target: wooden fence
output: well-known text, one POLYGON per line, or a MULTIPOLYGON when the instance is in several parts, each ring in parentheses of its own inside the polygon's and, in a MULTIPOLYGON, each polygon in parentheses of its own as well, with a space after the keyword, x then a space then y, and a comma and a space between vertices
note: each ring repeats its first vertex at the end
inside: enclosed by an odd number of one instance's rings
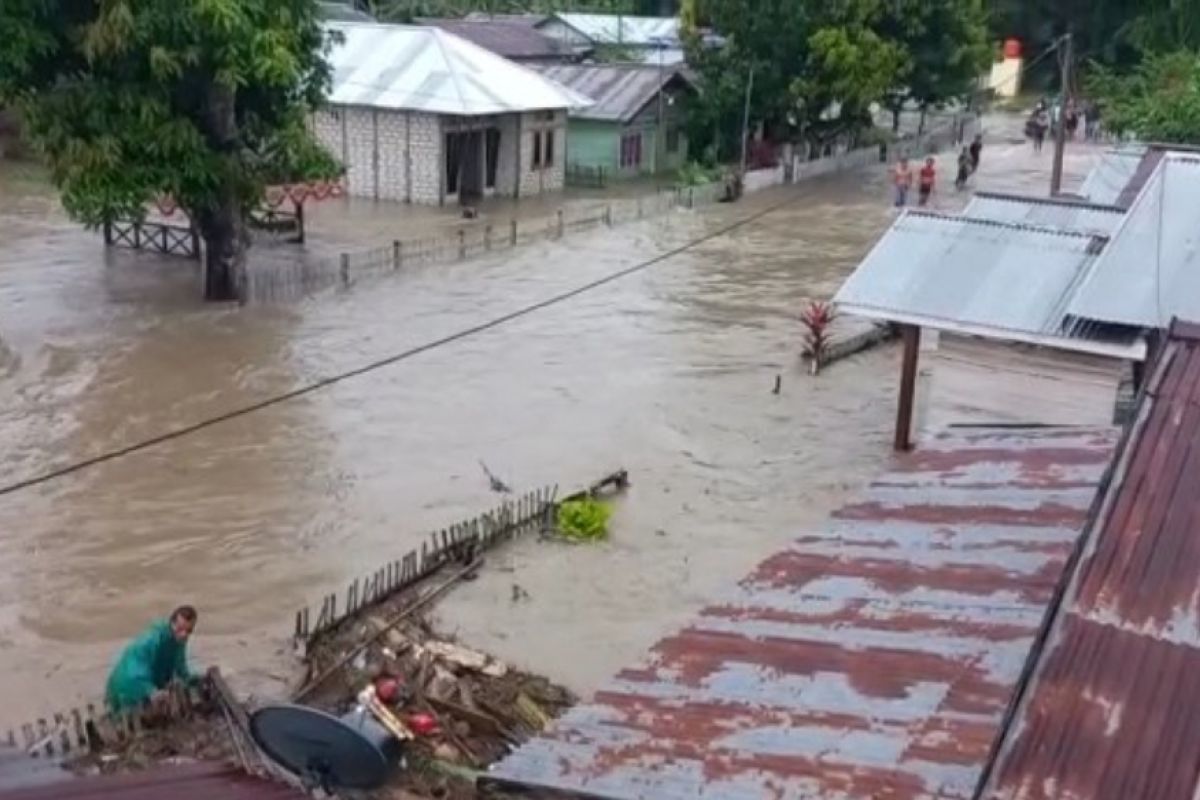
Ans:
POLYGON ((202 256, 198 233, 193 227, 168 223, 145 221, 117 221, 105 222, 103 229, 105 243, 109 246, 119 246, 139 250, 151 250, 167 255, 175 255, 198 260, 202 256))
POLYGON ((476 555, 516 536, 551 524, 556 507, 557 487, 547 487, 526 494, 475 518, 433 533, 421 547, 385 564, 367 576, 353 581, 346 589, 341 604, 337 593, 326 594, 314 615, 307 606, 295 612, 294 639, 298 650, 307 654, 310 645, 318 635, 338 626, 344 621, 398 593, 411 588, 432 575, 449 563, 469 563, 476 555))
POLYGON ((565 184, 569 187, 592 188, 605 188, 608 183, 608 172, 603 166, 591 166, 575 164, 567 164, 565 171, 565 184))

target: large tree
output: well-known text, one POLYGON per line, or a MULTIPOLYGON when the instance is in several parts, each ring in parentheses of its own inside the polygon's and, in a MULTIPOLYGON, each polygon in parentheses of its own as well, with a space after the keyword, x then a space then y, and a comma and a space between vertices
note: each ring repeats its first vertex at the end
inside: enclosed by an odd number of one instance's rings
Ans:
POLYGON ((332 176, 339 166, 310 138, 305 114, 321 101, 330 80, 324 54, 328 44, 319 23, 316 0, 0 0, 0 101, 20 108, 29 138, 44 153, 69 214, 90 225, 141 215, 158 195, 169 194, 191 217, 205 242, 207 299, 236 299, 248 242, 245 220, 269 183, 332 176))
POLYGON ((1123 76, 1100 67, 1094 71, 1089 82, 1089 91, 1103 103, 1105 111, 1104 121, 1107 128, 1120 135, 1131 135, 1146 141, 1200 144, 1200 56, 1194 51, 1183 50, 1172 53, 1148 56, 1135 68, 1123 76))
POLYGON ((905 55, 904 69, 895 72, 895 78, 886 95, 886 103, 893 113, 893 129, 898 128, 900 110, 908 103, 915 103, 924 113, 927 109, 940 107, 971 92, 991 58, 986 15, 980 0, 892 0, 885 4, 880 26, 881 34, 901 48, 905 55))
POLYGON ((688 40, 689 59, 700 75, 702 95, 692 133, 707 142, 717 135, 718 157, 728 158, 736 151, 744 100, 752 71, 751 116, 764 124, 776 138, 801 137, 818 144, 844 132, 868 125, 868 106, 880 98, 904 63, 903 51, 878 33, 883 11, 882 0, 776 0, 760 3, 748 14, 744 0, 699 0, 684 5, 683 18, 696 29, 688 40), (723 40, 718 46, 698 34, 707 27, 719 32, 723 40))

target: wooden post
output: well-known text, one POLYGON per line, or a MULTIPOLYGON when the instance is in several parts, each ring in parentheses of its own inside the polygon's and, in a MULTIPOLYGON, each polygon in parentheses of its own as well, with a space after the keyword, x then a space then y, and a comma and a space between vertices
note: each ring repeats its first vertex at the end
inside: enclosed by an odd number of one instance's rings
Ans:
POLYGON ((340 257, 340 272, 341 280, 344 286, 348 286, 350 282, 350 257, 348 253, 342 253, 340 257))
POLYGON ((137 221, 133 222, 134 242, 134 249, 141 249, 142 242, 141 241, 141 224, 137 221))
POLYGON ((518 242, 518 223, 515 218, 510 221, 510 240, 511 246, 515 247, 518 242))
POLYGON ((563 212, 560 208, 557 212, 557 234, 558 238, 562 238, 564 231, 564 216, 563 212))
POLYGON ((916 382, 918 369, 920 342, 920 327, 906 324, 900 326, 903 345, 903 353, 894 444, 894 449, 898 452, 905 452, 912 449, 912 430, 914 414, 916 382))
POLYGON ((107 220, 103 223, 103 232, 105 244, 111 246, 113 242, 112 235, 112 225, 111 221, 107 220))
POLYGON ((485 227, 484 234, 484 247, 485 251, 491 251, 492 233, 492 227, 490 224, 485 227))
POLYGON ((459 246, 459 256, 460 260, 466 258, 465 229, 460 228, 458 232, 459 246))
POLYGON ((197 229, 193 223, 189 228, 189 233, 191 241, 192 253, 192 257, 198 261, 202 258, 200 241, 197 229))
POLYGON ((393 240, 393 270, 399 270, 402 263, 402 243, 398 240, 393 240))
POLYGON ((612 227, 612 211, 611 204, 606 204, 605 211, 605 222, 608 227, 612 227))

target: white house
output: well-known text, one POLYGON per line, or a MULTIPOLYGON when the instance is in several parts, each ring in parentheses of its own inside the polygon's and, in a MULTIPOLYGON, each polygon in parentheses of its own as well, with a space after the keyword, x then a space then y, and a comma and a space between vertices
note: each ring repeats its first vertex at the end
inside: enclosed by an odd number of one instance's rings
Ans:
POLYGON ((591 101, 530 70, 438 28, 350 22, 329 22, 327 28, 341 35, 330 56, 334 83, 326 107, 313 115, 312 126, 320 142, 346 165, 348 194, 358 197, 436 205, 491 196, 523 197, 562 189, 564 183, 567 108, 588 106, 591 101))

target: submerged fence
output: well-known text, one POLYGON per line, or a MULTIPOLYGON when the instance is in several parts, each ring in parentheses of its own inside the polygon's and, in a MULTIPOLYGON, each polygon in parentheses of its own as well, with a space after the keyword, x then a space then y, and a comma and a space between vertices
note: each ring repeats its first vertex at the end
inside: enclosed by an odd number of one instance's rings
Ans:
POLYGON ((451 562, 469 563, 480 552, 532 530, 539 530, 551 523, 555 509, 558 488, 554 486, 532 491, 477 517, 431 534, 427 541, 401 558, 388 563, 361 579, 354 580, 345 590, 343 603, 339 606, 337 592, 324 596, 315 617, 306 606, 296 612, 294 638, 297 649, 306 654, 315 638, 369 607, 418 584, 451 562))
POLYGON ((347 288, 362 281, 429 265, 451 263, 536 242, 560 239, 570 234, 623 224, 672 212, 712 204, 725 192, 722 184, 707 184, 701 186, 675 189, 646 196, 618 199, 591 206, 559 209, 556 213, 535 218, 513 219, 501 224, 478 224, 461 228, 452 235, 393 241, 386 245, 321 259, 257 260, 246 269, 245 301, 255 303, 291 302, 313 293, 337 287, 347 288))

